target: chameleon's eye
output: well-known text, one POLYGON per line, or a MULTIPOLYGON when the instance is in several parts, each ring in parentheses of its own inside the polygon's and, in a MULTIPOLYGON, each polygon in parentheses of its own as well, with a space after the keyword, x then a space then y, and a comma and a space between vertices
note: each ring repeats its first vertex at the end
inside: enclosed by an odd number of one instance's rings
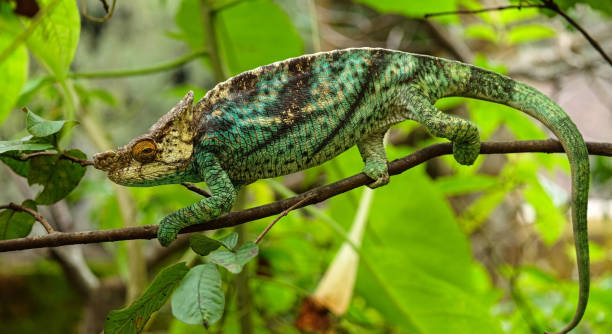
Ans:
POLYGON ((155 144, 152 140, 148 139, 144 139, 136 143, 132 148, 132 155, 134 159, 140 162, 144 163, 152 161, 155 157, 156 153, 156 148, 155 144))

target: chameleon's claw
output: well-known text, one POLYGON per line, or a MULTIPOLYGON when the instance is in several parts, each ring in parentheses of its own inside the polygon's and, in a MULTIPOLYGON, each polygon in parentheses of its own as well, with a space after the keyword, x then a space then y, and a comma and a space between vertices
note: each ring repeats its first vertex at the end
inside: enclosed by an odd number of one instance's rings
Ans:
POLYGON ((369 177, 376 181, 366 185, 372 189, 383 186, 389 183, 390 177, 388 173, 387 162, 382 160, 380 161, 368 161, 363 168, 363 172, 369 177))

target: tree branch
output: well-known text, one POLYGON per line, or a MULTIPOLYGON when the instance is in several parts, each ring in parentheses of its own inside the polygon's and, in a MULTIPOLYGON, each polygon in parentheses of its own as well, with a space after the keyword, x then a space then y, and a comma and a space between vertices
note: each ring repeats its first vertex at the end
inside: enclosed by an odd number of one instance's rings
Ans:
POLYGON ((60 153, 48 151, 38 151, 40 152, 36 152, 22 155, 19 159, 24 161, 38 156, 51 156, 59 154, 61 159, 66 159, 79 164, 84 167, 88 166, 92 166, 94 165, 93 161, 88 160, 79 158, 65 154, 66 153, 60 153))
MULTIPOLYGON (((323 201, 332 197, 372 182, 365 174, 360 173, 327 185, 317 187, 299 195, 265 205, 244 210, 225 214, 209 222, 190 226, 184 229, 179 233, 188 233, 206 230, 213 230, 242 224, 281 213, 297 203, 303 201, 295 209, 323 201)), ((66 233, 56 233, 38 237, 32 237, 0 241, 0 252, 47 247, 55 247, 64 245, 93 243, 140 239, 152 239, 156 237, 158 225, 146 225, 119 229, 66 233)), ((505 142, 488 142, 482 143, 480 154, 498 154, 531 152, 550 153, 563 153, 563 149, 557 140, 541 140, 505 142)), ((452 153, 452 143, 441 143, 426 147, 409 155, 389 163, 389 175, 398 175, 411 168, 436 157, 452 153)), ((612 156, 612 143, 602 143, 589 142, 587 145, 590 155, 612 156)))

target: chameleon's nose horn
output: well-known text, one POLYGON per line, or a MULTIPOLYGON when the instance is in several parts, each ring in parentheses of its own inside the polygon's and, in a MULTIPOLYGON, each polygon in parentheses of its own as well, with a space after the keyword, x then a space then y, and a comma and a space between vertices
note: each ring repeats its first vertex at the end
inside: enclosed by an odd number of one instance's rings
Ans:
POLYGON ((108 170, 110 166, 112 166, 115 161, 117 160, 118 156, 117 152, 111 151, 108 151, 104 152, 98 153, 93 156, 94 166, 97 169, 103 170, 108 170))

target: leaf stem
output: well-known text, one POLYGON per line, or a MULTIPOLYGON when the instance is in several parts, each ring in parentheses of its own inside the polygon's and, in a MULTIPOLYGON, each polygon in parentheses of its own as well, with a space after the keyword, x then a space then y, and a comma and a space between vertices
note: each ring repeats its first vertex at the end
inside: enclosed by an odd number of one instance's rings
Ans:
POLYGON ((255 244, 258 244, 261 240, 278 221, 285 216, 291 211, 293 210, 305 202, 313 197, 312 195, 305 197, 285 210, 270 223, 261 233, 254 241, 255 244))
POLYGON ((59 154, 60 158, 70 160, 74 162, 79 164, 84 167, 95 165, 92 161, 71 156, 64 153, 60 153, 48 151, 39 151, 41 152, 36 152, 28 154, 24 154, 18 158, 21 160, 26 160, 39 156, 51 156, 59 154))
POLYGON ((46 231, 50 234, 56 232, 53 228, 45 218, 37 212, 27 207, 10 202, 8 205, 0 205, 0 209, 12 209, 12 210, 24 212, 30 214, 34 219, 42 224, 46 231))
POLYGON ((68 78, 80 79, 78 78, 99 79, 146 75, 169 70, 179 67, 197 58, 208 55, 207 51, 201 50, 197 50, 172 61, 149 67, 137 69, 131 69, 107 71, 81 72, 68 73, 68 78))

